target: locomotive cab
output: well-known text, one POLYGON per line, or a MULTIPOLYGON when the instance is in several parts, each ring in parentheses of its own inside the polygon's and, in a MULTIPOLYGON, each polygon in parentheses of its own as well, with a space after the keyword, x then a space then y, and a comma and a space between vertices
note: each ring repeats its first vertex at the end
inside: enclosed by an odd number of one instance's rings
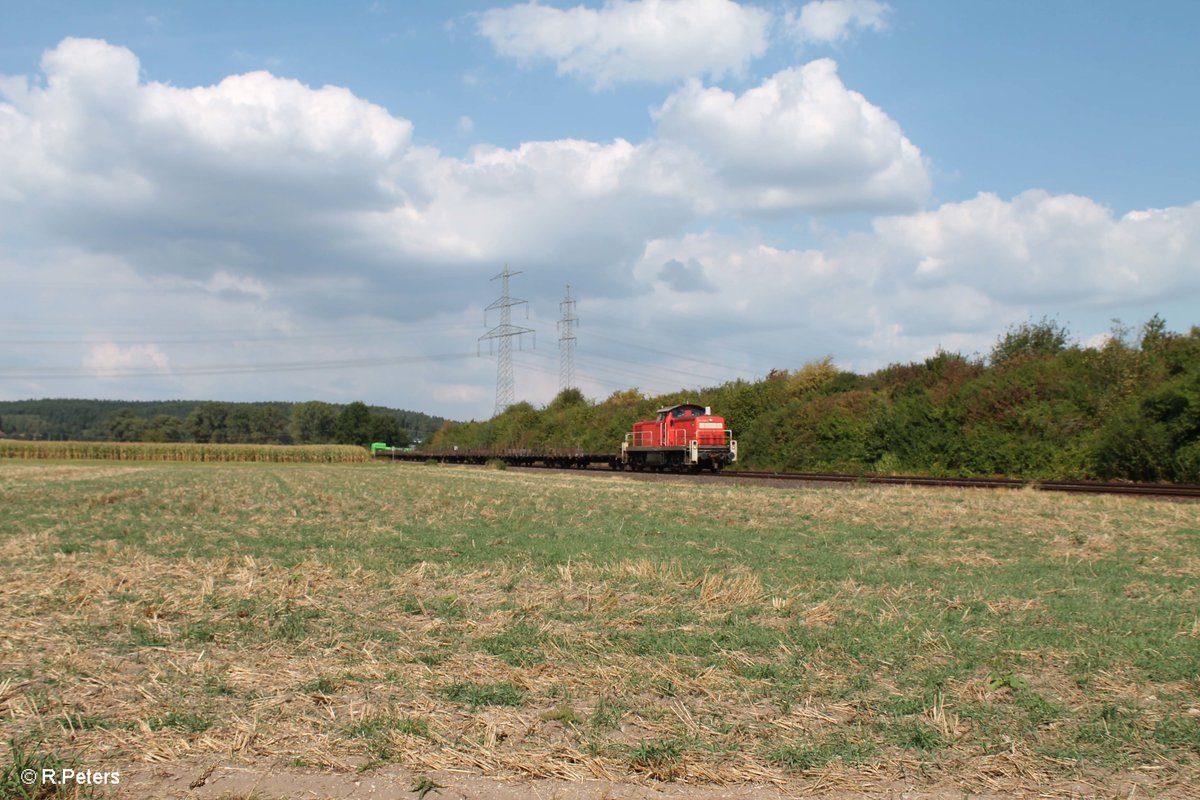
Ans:
POLYGON ((716 471, 735 461, 737 456, 737 445, 723 418, 712 414, 709 408, 695 404, 680 404, 657 410, 656 420, 640 421, 634 424, 632 432, 626 435, 621 451, 621 466, 638 470, 649 468, 654 470, 687 468, 693 471, 706 468, 716 471))

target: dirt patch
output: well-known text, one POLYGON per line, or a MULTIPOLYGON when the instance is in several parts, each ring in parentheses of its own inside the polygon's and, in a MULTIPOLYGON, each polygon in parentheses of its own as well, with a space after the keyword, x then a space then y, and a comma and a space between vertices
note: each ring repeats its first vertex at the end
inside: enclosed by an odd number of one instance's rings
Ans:
POLYGON ((154 797, 175 800, 213 798, 224 800, 302 798, 341 800, 418 798, 426 786, 425 800, 690 800, 777 800, 806 797, 840 800, 855 798, 886 798, 896 800, 996 800, 1012 798, 1111 798, 1152 797, 1170 800, 1194 796, 1190 788, 1156 786, 1151 776, 1137 774, 1094 781, 1085 779, 1052 783, 993 781, 995 789, 968 792, 959 786, 916 787, 901 782, 873 780, 870 776, 831 775, 820 780, 779 785, 766 784, 706 785, 653 781, 588 779, 573 781, 550 779, 533 780, 488 776, 461 771, 418 772, 392 766, 376 770, 336 773, 281 768, 266 764, 228 764, 197 762, 169 762, 122 772, 119 797, 154 797))

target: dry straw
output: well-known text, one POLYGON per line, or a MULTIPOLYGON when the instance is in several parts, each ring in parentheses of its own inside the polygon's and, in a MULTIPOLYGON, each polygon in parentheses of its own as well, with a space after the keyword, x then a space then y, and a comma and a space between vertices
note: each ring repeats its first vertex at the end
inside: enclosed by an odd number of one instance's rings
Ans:
MULTIPOLYGON (((416 771, 455 770, 565 779, 784 784, 789 795, 902 791, 915 786, 948 795, 1089 796, 1071 770, 1043 752, 1064 727, 1053 721, 1002 749, 980 747, 978 716, 1011 717, 1034 696, 994 686, 986 665, 925 695, 904 715, 887 711, 901 700, 901 679, 935 672, 955 657, 944 636, 915 613, 924 605, 985 641, 1007 627, 1043 622, 1051 601, 1043 589, 992 591, 958 580, 947 586, 871 582, 857 571, 803 581, 731 559, 697 568, 690 553, 740 547, 745 531, 785 529, 775 542, 808 535, 819 547, 852 517, 869 521, 843 548, 864 553, 879 529, 937 539, 945 545, 928 553, 949 575, 1052 555, 1079 531, 1149 556, 1125 600, 1156 603, 1143 587, 1155 573, 1196 567, 1192 538, 1163 533, 1197 528, 1195 507, 1112 505, 1101 499, 919 494, 905 490, 745 492, 730 498, 730 532, 703 531, 703 515, 678 539, 703 546, 636 552, 661 491, 580 477, 548 485, 516 473, 410 469, 177 469, 142 465, 13 464, 0 468, 0 507, 14 521, 0 538, 0 560, 10 571, 0 587, 0 716, 12 736, 42 735, 57 753, 86 753, 88 763, 286 765, 349 772, 376 763, 397 763, 416 771), (559 561, 446 555, 413 544, 411 561, 384 563, 384 553, 355 543, 369 535, 377 545, 405 546, 412 528, 436 532, 435 545, 505 548, 521 535, 545 535, 553 519, 569 530, 577 515, 558 512, 578 488, 629 514, 613 535, 634 543, 610 558, 584 552, 559 561), (848 679, 865 671, 835 646, 812 646, 851 626, 896 630, 914 643, 899 655, 917 662, 876 669, 866 690, 853 691, 848 679), (999 517, 1028 553, 990 546, 978 521, 999 517), (173 537, 216 537, 233 525, 227 549, 194 549, 173 537), (936 753, 890 743, 893 728, 939 745, 936 753), (501 686, 518 702, 471 700, 501 686), (138 524, 146 536, 116 539, 138 524), (264 543, 286 540, 291 547, 272 552, 264 543), (528 512, 527 522, 509 523, 508 515, 528 512), (856 758, 858 744, 879 744, 856 758)), ((1195 695, 1195 683, 1147 683, 1125 663, 1092 672, 1087 695, 1071 681, 1064 655, 1050 649, 1005 654, 1036 667, 1029 690, 1066 709, 1141 708, 1146 732, 1165 719, 1149 694, 1195 695)), ((1197 780, 1196 762, 1177 755, 1146 763, 1133 776, 1147 790, 1170 792, 1197 780)), ((1195 643, 1200 621, 1190 607, 1176 624, 1182 641, 1195 643)))

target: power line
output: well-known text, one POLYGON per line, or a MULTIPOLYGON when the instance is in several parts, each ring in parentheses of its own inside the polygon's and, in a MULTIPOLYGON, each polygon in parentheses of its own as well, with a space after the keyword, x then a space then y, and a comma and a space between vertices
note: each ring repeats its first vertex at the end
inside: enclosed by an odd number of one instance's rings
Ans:
POLYGON ((685 351, 670 352, 593 333, 590 337, 659 355, 670 356, 678 366, 667 366, 659 362, 603 355, 589 351, 588 358, 574 357, 575 364, 587 367, 588 376, 592 378, 597 370, 628 380, 620 388, 628 388, 633 381, 643 386, 652 385, 663 387, 668 391, 675 391, 682 387, 671 383, 667 373, 690 379, 686 384, 690 386, 709 385, 719 385, 734 379, 729 373, 740 374, 750 370, 716 363, 686 355, 685 351))
MULTIPOLYGON (((615 390, 622 390, 631 388, 628 383, 622 380, 623 376, 616 378, 603 378, 598 376, 593 372, 589 371, 587 378, 588 383, 608 389, 615 390)), ((554 375, 558 373, 554 368, 540 365, 526 361, 519 361, 521 368, 547 375, 554 375)), ((663 392, 670 391, 675 387, 668 387, 663 392)))
MULTIPOLYGON (((715 384, 725 382, 717 378, 702 376, 683 371, 677 371, 693 379, 686 386, 673 382, 672 378, 664 374, 664 368, 650 364, 638 364, 607 359, 612 364, 606 364, 588 359, 578 359, 579 363, 586 368, 584 382, 614 389, 622 389, 637 388, 655 393, 670 393, 689 388, 703 388, 695 379, 707 380, 715 384)), ((555 370, 548 365, 540 366, 526 359, 519 362, 523 369, 530 369, 549 375, 555 374, 555 370)), ((547 355, 540 358, 543 365, 551 359, 547 355)))
POLYGON ((712 367, 735 372, 747 372, 754 373, 759 370, 743 365, 736 366, 718 363, 687 355, 686 351, 677 351, 673 352, 657 349, 644 344, 635 343, 595 334, 591 334, 593 338, 627 347, 645 351, 656 355, 667 356, 677 360, 693 362, 708 367, 712 367))
MULTIPOLYGON (((720 383, 730 380, 729 378, 699 372, 692 368, 682 367, 672 367, 661 364, 607 356, 596 354, 591 354, 592 358, 612 363, 621 369, 631 371, 641 370, 646 374, 661 377, 662 373, 671 373, 692 379, 720 383)), ((590 359, 580 359, 580 363, 595 367, 601 365, 590 359)))
POLYGON ((0 378, 39 380, 92 378, 166 378, 186 376, 202 376, 335 370, 469 359, 477 356, 469 353, 449 353, 419 356, 401 356, 304 362, 284 362, 240 364, 175 366, 159 369, 137 369, 125 370, 100 368, 67 370, 62 368, 20 368, 9 370, 0 370, 0 378))
MULTIPOLYGON (((369 338, 393 335, 469 329, 470 325, 455 322, 353 329, 337 328, 324 330, 307 328, 301 333, 269 333, 257 331, 231 329, 223 331, 183 331, 158 333, 137 331, 138 339, 125 339, 122 333, 106 331, 82 330, 75 333, 57 330, 46 335, 58 337, 75 335, 73 339, 55 339, 33 338, 0 339, 0 345, 69 346, 96 344, 148 345, 155 344, 200 344, 258 342, 286 342, 338 338, 369 338)), ((31 331, 23 330, 27 336, 31 331)))

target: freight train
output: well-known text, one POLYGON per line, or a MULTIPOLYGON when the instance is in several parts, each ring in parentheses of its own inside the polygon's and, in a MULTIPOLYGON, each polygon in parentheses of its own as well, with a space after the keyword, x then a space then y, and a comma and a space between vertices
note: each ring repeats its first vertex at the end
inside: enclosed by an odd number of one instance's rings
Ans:
POLYGON ((445 463, 482 464, 495 459, 514 466, 545 465, 555 467, 586 467, 596 464, 605 464, 615 470, 652 471, 699 471, 705 469, 716 472, 737 461, 738 446, 723 417, 711 414, 711 408, 685 403, 658 409, 655 419, 635 422, 631 431, 626 434, 618 452, 588 452, 581 449, 557 448, 538 451, 520 448, 423 451, 405 451, 378 443, 372 446, 372 455, 377 458, 412 461, 436 460, 445 463))

